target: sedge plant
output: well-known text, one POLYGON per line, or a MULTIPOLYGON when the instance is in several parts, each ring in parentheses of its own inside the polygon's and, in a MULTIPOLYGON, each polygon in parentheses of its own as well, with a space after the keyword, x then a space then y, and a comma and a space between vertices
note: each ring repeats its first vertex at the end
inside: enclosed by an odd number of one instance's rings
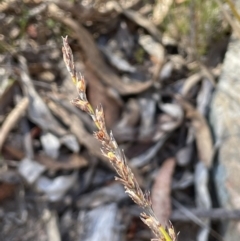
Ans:
POLYGON ((95 138, 101 143, 101 149, 102 153, 110 162, 119 176, 114 178, 123 184, 125 191, 132 199, 135 203, 141 207, 143 211, 140 215, 141 220, 150 228, 156 237, 156 238, 151 241, 177 241, 177 235, 176 235, 173 227, 170 222, 169 227, 165 227, 160 224, 153 210, 149 192, 144 194, 139 185, 134 175, 127 162, 124 152, 119 147, 113 136, 112 132, 108 133, 106 127, 103 109, 101 105, 94 111, 86 96, 86 85, 85 81, 83 77, 80 73, 76 71, 72 51, 67 40, 67 35, 63 40, 63 45, 62 49, 64 62, 65 62, 67 69, 71 76, 72 80, 76 87, 78 92, 78 97, 71 101, 72 104, 90 115, 97 129, 94 133, 95 138))

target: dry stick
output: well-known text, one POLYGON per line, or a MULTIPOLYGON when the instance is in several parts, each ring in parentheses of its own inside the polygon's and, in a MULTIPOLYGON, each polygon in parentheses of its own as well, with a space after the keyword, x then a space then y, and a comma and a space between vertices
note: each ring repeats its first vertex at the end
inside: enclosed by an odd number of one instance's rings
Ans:
MULTIPOLYGON (((193 215, 199 218, 209 218, 212 220, 234 220, 239 221, 240 219, 240 210, 238 209, 232 210, 228 210, 221 208, 215 208, 213 209, 208 210, 204 209, 188 209, 189 212, 193 215)), ((187 222, 192 221, 192 218, 186 215, 183 211, 179 210, 176 210, 172 212, 171 219, 173 221, 183 221, 187 222)))
POLYGON ((144 194, 139 185, 132 171, 129 167, 125 156, 123 151, 119 148, 117 143, 114 138, 112 132, 108 134, 105 123, 104 114, 102 106, 97 107, 95 113, 91 105, 88 101, 86 95, 86 85, 84 79, 81 74, 77 72, 75 68, 73 56, 72 51, 67 41, 67 36, 63 40, 63 49, 62 47, 64 61, 73 81, 76 86, 79 96, 72 101, 72 104, 89 114, 93 120, 98 130, 94 134, 97 140, 99 140, 102 146, 101 150, 103 155, 108 158, 119 176, 114 178, 119 181, 124 185, 125 191, 131 197, 133 201, 143 209, 143 211, 140 215, 141 220, 150 228, 157 238, 156 240, 161 241, 176 241, 177 237, 171 224, 166 230, 159 222, 156 217, 153 211, 149 193, 144 194))
MULTIPOLYGON (((177 200, 173 199, 173 203, 178 209, 180 211, 192 221, 201 227, 205 227, 208 228, 204 222, 197 216, 195 214, 185 207, 180 203, 177 200)), ((210 232, 211 236, 215 238, 220 241, 224 241, 224 240, 220 234, 211 228, 210 227, 210 232)))
POLYGON ((2 148, 2 146, 8 134, 25 112, 28 106, 28 104, 29 102, 27 97, 24 97, 18 104, 10 113, 4 122, 0 130, 0 151, 2 148))

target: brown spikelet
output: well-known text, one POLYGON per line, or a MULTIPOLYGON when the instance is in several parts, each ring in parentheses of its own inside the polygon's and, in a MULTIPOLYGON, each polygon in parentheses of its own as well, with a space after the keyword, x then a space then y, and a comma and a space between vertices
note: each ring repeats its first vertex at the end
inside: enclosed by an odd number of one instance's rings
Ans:
POLYGON ((117 173, 120 177, 116 177, 116 180, 120 181, 123 185, 127 194, 132 198, 132 200, 144 210, 140 217, 143 222, 150 228, 155 235, 158 241, 176 241, 176 235, 171 225, 170 228, 166 228, 162 227, 155 216, 153 211, 149 193, 144 194, 139 185, 133 173, 127 163, 127 161, 123 151, 119 148, 117 143, 112 133, 108 134, 106 127, 103 109, 101 105, 97 108, 95 112, 88 101, 86 95, 86 84, 84 79, 81 74, 76 72, 74 62, 72 51, 67 41, 67 37, 63 38, 63 58, 67 68, 72 78, 73 83, 75 84, 79 95, 79 97, 73 100, 72 104, 84 111, 88 113, 92 118, 98 130, 93 135, 101 142, 102 146, 101 150, 103 155, 108 158, 117 173))

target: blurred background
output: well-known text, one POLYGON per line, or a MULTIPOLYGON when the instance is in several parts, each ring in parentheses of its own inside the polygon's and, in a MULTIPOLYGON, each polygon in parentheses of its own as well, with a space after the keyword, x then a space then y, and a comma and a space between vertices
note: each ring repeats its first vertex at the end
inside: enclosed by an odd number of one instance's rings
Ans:
POLYGON ((86 78, 88 100, 95 109, 100 103, 104 107, 108 131, 112 130, 119 145, 124 150, 131 167, 142 189, 151 191, 154 212, 164 227, 170 219, 181 241, 197 241, 218 240, 235 241, 240 239, 240 134, 240 14, 240 1, 225 0, 70 0, 0 0, 0 241, 137 241, 150 240, 154 236, 139 218, 140 208, 128 197, 120 183, 115 181, 116 173, 101 153, 99 144, 92 134, 96 130, 89 116, 71 105, 70 101, 78 94, 62 59, 62 36, 67 36, 72 49, 77 70, 86 78))

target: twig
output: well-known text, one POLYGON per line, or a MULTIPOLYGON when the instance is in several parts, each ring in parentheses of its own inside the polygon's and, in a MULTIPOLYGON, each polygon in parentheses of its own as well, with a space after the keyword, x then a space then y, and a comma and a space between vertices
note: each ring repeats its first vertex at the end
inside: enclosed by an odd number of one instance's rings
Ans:
MULTIPOLYGON (((240 211, 239 209, 235 210, 228 210, 221 208, 217 208, 213 209, 189 209, 189 213, 190 212, 195 216, 199 218, 208 218, 212 220, 240 220, 240 211)), ((173 221, 188 221, 186 222, 192 221, 192 218, 191 218, 180 210, 175 210, 172 212, 171 219, 173 221)))
MULTIPOLYGON (((176 200, 173 199, 173 205, 178 208, 179 211, 183 213, 182 214, 186 216, 192 221, 198 225, 203 228, 204 227, 208 228, 204 222, 197 216, 188 209, 185 207, 180 203, 176 200)), ((210 232, 211 236, 216 238, 216 239, 220 241, 224 241, 221 235, 217 232, 211 228, 210 227, 210 232)))
POLYGON ((8 134, 25 112, 28 106, 28 104, 29 102, 27 97, 26 97, 22 99, 18 104, 10 113, 4 122, 0 130, 0 151, 2 148, 2 146, 8 134))
POLYGON ((72 104, 84 111, 90 115, 98 130, 94 134, 95 138, 100 142, 102 146, 101 150, 103 155, 108 158, 118 175, 115 179, 119 181, 123 184, 126 193, 131 197, 133 201, 143 209, 143 211, 140 215, 141 220, 150 228, 157 238, 156 240, 161 241, 176 241, 177 237, 171 224, 166 230, 159 222, 156 217, 153 211, 149 193, 144 194, 139 185, 132 171, 129 167, 125 156, 123 150, 120 149, 111 132, 108 134, 105 123, 104 114, 102 106, 97 107, 95 113, 90 103, 88 102, 86 94, 86 85, 84 79, 82 75, 76 71, 73 56, 72 51, 67 41, 67 36, 63 40, 63 49, 62 47, 64 61, 73 81, 76 86, 79 96, 72 101, 72 104))

